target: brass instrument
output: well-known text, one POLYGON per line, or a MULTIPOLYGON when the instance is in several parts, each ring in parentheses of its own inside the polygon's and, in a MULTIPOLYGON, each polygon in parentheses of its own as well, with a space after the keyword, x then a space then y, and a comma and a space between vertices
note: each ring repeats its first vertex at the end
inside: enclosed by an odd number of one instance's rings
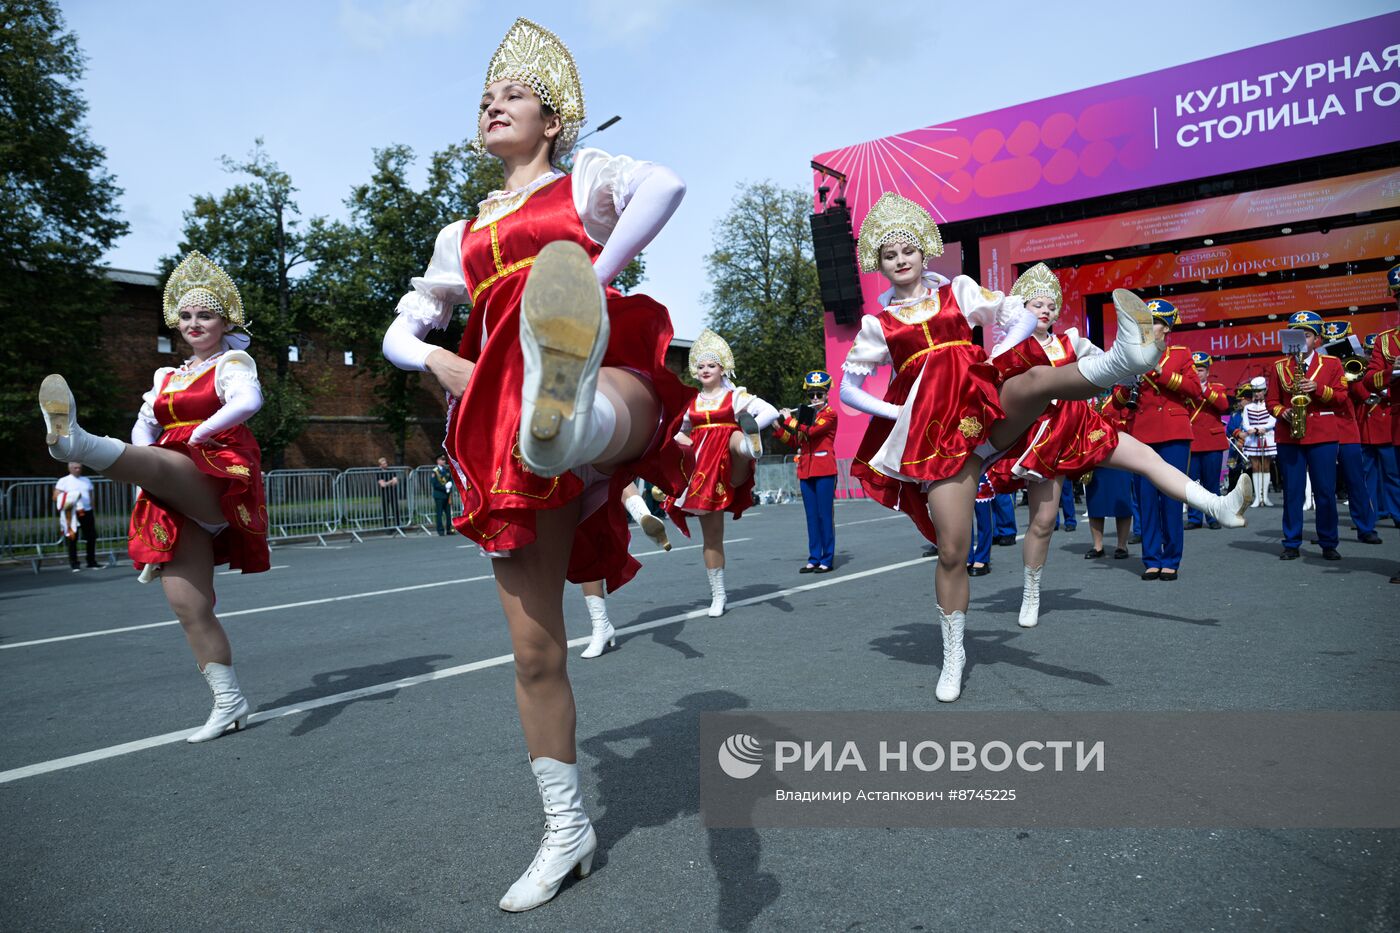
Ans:
POLYGON ((1293 353, 1294 368, 1294 377, 1290 405, 1292 416, 1290 420, 1290 435, 1293 440, 1300 440, 1304 438, 1306 430, 1307 414, 1310 399, 1308 395, 1298 391, 1297 386, 1305 377, 1305 362, 1307 355, 1307 350, 1305 345, 1303 348, 1293 353))
POLYGON ((1369 361, 1357 356, 1349 356, 1343 362, 1343 368, 1347 381, 1354 381, 1364 375, 1369 361))

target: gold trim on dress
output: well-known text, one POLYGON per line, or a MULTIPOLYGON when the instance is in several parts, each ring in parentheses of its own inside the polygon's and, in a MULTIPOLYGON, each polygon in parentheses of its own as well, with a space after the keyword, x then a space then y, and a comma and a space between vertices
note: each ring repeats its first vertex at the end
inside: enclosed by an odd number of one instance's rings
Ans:
POLYGON ((913 363, 925 355, 931 352, 952 347, 963 346, 971 346, 972 342, 968 340, 958 340, 956 341, 949 341, 933 344, 914 353, 899 366, 897 373, 901 373, 913 363))
POLYGON ((471 297, 474 304, 481 293, 501 279, 530 266, 535 262, 537 257, 530 257, 511 264, 500 271, 486 278, 473 289, 471 297))

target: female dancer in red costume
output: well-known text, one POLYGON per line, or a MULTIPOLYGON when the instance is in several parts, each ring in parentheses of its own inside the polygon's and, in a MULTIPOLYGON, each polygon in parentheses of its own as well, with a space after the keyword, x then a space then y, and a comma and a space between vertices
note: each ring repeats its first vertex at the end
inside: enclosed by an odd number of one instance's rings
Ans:
MULTIPOLYGON (((991 467, 992 480, 999 492, 1008 492, 1026 480, 1030 518, 1023 544, 1023 595, 1018 624, 1026 629, 1038 625, 1041 577, 1054 527, 1063 478, 1081 476, 1099 464, 1143 475, 1165 494, 1203 510, 1228 527, 1244 526, 1243 510, 1250 502, 1251 488, 1246 477, 1227 497, 1212 494, 1161 458, 1157 451, 1120 431, 1085 400, 1054 401, 1011 450, 991 467)), ((1083 359, 1103 355, 1103 351, 1072 329, 1059 336, 1051 331, 1063 307, 1059 281, 1047 266, 1038 262, 1019 277, 1009 293, 1022 299, 1038 321, 1033 335, 991 359, 1002 380, 1009 380, 1036 367, 1064 367, 1083 359)))
POLYGON ((689 356, 689 368, 702 387, 689 406, 676 439, 685 449, 686 488, 680 496, 666 502, 666 510, 685 536, 690 537, 685 515, 698 515, 703 537, 703 553, 712 596, 708 616, 721 617, 726 607, 724 535, 724 512, 728 512, 737 520, 753 503, 753 462, 762 454, 758 432, 778 419, 778 411, 771 404, 733 385, 734 359, 728 343, 708 328, 694 341, 689 356))
POLYGON ((213 567, 225 563, 248 574, 268 571, 267 522, 258 444, 244 422, 261 408, 262 396, 246 335, 232 330, 247 324, 237 287, 222 270, 197 252, 191 252, 174 271, 164 290, 165 324, 178 330, 194 354, 179 367, 158 369, 132 432, 132 443, 87 433, 77 422, 75 403, 63 376, 49 375, 40 388, 40 405, 46 424, 50 455, 59 460, 76 460, 116 480, 139 485, 143 490, 132 511, 128 550, 145 583, 158 575, 215 700, 206 724, 187 738, 190 743, 206 741, 245 725, 251 708, 235 677, 229 641, 214 612, 213 567))
POLYGON ((569 681, 562 600, 564 583, 604 580, 611 590, 627 582, 640 566, 630 555, 621 489, 638 475, 670 492, 680 489, 680 451, 670 437, 691 394, 663 365, 672 330, 666 309, 643 295, 622 296, 607 285, 653 239, 681 201, 685 185, 665 167, 587 149, 576 154, 571 175, 553 167, 571 151, 585 117, 583 94, 573 58, 556 35, 522 18, 513 25, 488 66, 478 119, 478 144, 504 163, 505 190, 487 196, 474 220, 453 222, 438 235, 427 271, 413 283, 384 339, 384 355, 401 368, 431 371, 451 396, 445 446, 464 504, 453 525, 489 553, 515 656, 517 706, 546 817, 546 832, 533 861, 500 902, 502 910, 524 911, 550 900, 571 870, 585 876, 591 868, 597 838, 582 806, 575 746, 575 703, 569 681), (428 330, 447 326, 456 305, 472 305, 457 354, 423 342, 428 330))
POLYGON ((857 246, 863 271, 880 271, 893 287, 881 296, 882 313, 866 316, 843 365, 842 402, 873 415, 852 469, 872 499, 907 513, 928 539, 940 544, 935 586, 943 637, 944 663, 935 696, 946 703, 959 697, 964 660, 963 637, 969 594, 967 566, 975 493, 985 458, 1010 447, 1053 399, 1088 397, 1119 381, 1150 369, 1163 351, 1150 330, 1151 317, 1132 293, 1115 292, 1121 335, 1111 352, 1061 371, 1041 366, 1005 383, 998 399, 998 376, 981 347, 972 342, 972 327, 999 325, 1007 332, 994 350, 1019 343, 1034 330, 1035 320, 1019 299, 983 289, 965 275, 949 281, 923 267, 943 250, 939 231, 924 208, 891 192, 878 200, 862 223, 857 246), (891 365, 895 371, 883 400, 862 390, 864 379, 880 365, 891 365))

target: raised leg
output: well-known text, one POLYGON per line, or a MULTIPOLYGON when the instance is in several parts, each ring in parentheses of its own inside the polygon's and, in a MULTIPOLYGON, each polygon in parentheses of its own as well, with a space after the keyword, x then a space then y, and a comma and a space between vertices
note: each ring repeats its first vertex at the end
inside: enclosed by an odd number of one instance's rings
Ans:
POLYGON ((128 445, 118 459, 103 472, 112 479, 137 485, 169 507, 189 517, 208 524, 216 524, 226 521, 219 506, 222 487, 219 481, 199 471, 189 457, 177 451, 154 446, 140 446, 128 445))

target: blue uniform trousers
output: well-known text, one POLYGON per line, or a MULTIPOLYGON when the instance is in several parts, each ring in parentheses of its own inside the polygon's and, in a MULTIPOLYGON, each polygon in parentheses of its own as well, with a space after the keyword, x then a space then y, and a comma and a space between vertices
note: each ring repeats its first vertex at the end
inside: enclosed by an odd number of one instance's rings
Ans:
POLYGON ((1016 536, 1018 532, 1015 511, 1015 494, 997 494, 994 499, 992 504, 995 520, 995 528, 994 535, 999 536, 1016 536))
MULTIPOLYGON (((1190 457, 1188 476, 1199 483, 1206 491, 1218 495, 1220 491, 1219 482, 1224 451, 1212 451, 1208 452, 1191 452, 1190 457)), ((1186 521, 1197 524, 1203 524, 1205 520, 1203 513, 1193 508, 1188 508, 1186 521)))
POLYGON ((1361 443, 1340 443, 1338 447, 1338 468, 1347 486, 1349 512, 1358 538, 1375 533, 1377 521, 1377 505, 1365 480, 1364 458, 1361 443))
MULTIPOLYGON (((1144 566, 1148 569, 1154 568, 1175 570, 1179 568, 1183 551, 1184 523, 1181 503, 1166 496, 1144 477, 1135 475, 1134 482, 1142 525, 1142 549, 1144 566)), ((1164 460, 1184 473, 1188 467, 1191 440, 1176 440, 1151 445, 1164 460)))
POLYGON ((807 522, 809 553, 808 563, 820 566, 832 567, 834 559, 834 498, 836 475, 801 479, 799 483, 807 522))
POLYGON ((1312 445, 1278 444, 1277 461, 1284 489, 1283 532, 1282 545, 1296 550, 1301 545, 1303 526, 1303 508, 1307 476, 1311 477, 1315 508, 1315 525, 1320 546, 1335 549, 1339 540, 1335 488, 1339 446, 1335 441, 1312 445))

